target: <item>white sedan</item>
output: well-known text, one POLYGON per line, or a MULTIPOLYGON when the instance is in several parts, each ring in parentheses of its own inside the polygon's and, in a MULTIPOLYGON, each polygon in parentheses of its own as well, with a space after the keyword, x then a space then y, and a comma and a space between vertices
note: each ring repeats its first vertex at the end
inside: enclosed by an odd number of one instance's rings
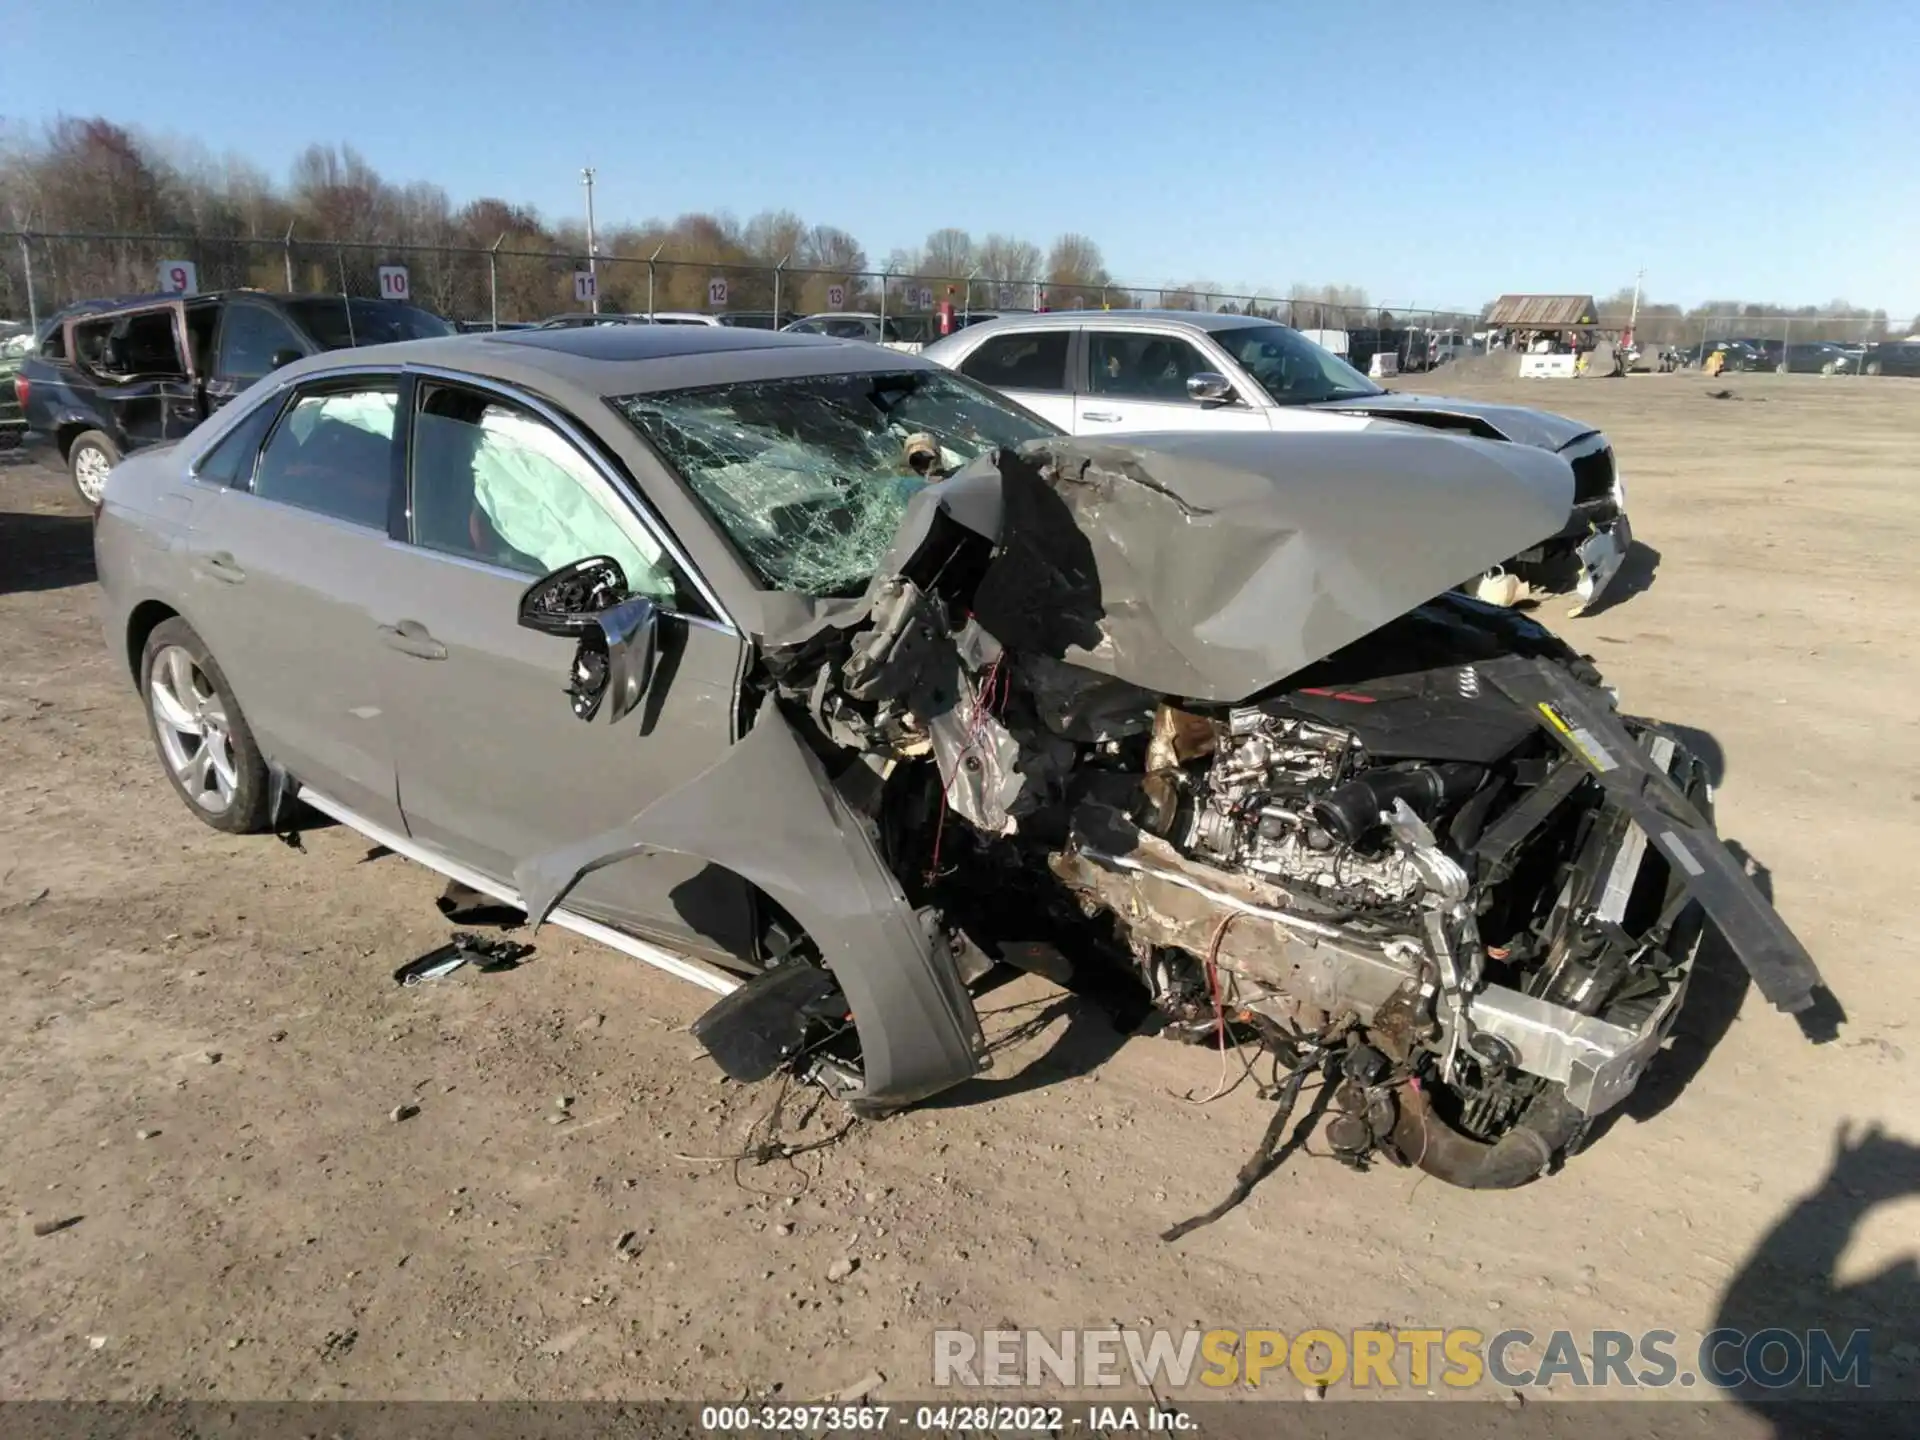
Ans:
POLYGON ((1574 472, 1575 504, 1564 529, 1514 558, 1504 568, 1538 590, 1577 590, 1583 608, 1593 604, 1618 572, 1632 541, 1613 450, 1602 432, 1579 421, 1533 409, 1443 397, 1391 393, 1293 329, 1258 317, 1181 311, 1065 311, 1021 315, 969 327, 925 347, 925 357, 991 386, 1074 436, 1184 430, 1359 430, 1381 424, 1410 424, 1546 449, 1566 460, 1574 472))

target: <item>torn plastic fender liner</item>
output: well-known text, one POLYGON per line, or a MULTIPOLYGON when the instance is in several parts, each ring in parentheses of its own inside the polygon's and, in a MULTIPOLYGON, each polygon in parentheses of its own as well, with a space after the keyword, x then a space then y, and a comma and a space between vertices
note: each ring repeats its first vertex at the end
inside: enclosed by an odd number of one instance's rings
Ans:
POLYGON ((1660 850, 1752 976, 1762 995, 1779 1010, 1795 1014, 1811 1008, 1824 982, 1812 958, 1718 836, 1673 781, 1654 764, 1599 695, 1551 662, 1515 656, 1475 664, 1480 675, 1528 712, 1589 772, 1660 850))
POLYGON ((880 1109, 903 1105, 948 1088, 978 1072, 983 1046, 979 1021, 952 954, 935 927, 912 909, 873 845, 865 826, 776 708, 768 703, 751 731, 716 763, 608 832, 527 859, 516 867, 514 880, 535 929, 585 875, 648 850, 676 852, 724 866, 760 888, 806 928, 848 1000, 860 1040, 865 1081, 858 1107, 880 1109))

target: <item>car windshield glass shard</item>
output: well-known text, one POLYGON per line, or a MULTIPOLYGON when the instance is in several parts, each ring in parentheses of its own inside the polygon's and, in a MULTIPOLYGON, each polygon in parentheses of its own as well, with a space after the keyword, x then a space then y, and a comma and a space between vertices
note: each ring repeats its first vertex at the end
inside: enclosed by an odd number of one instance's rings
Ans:
POLYGON ((1383 394, 1383 390, 1346 362, 1287 327, 1264 322, 1214 331, 1213 337, 1260 384, 1276 405, 1303 404, 1383 394))
POLYGON ((864 587, 896 531, 908 501, 930 476, 949 474, 983 453, 1055 433, 1042 423, 1011 408, 960 378, 928 371, 887 374, 854 374, 750 383, 626 397, 611 402, 659 449, 770 588, 815 596, 851 594, 864 587))
POLYGON ((287 301, 286 309, 325 350, 448 336, 456 333, 452 324, 416 306, 376 300, 353 299, 350 326, 346 304, 340 297, 313 297, 287 301))

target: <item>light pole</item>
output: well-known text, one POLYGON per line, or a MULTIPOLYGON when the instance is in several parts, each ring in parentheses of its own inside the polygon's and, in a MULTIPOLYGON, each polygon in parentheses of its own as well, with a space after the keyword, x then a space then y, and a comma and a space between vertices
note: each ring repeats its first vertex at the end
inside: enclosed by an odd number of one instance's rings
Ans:
POLYGON ((595 237, 593 192, 596 171, 591 167, 584 167, 581 172, 586 198, 586 228, 589 274, 591 278, 590 306, 592 313, 599 314, 599 301, 597 283, 597 248, 595 237))

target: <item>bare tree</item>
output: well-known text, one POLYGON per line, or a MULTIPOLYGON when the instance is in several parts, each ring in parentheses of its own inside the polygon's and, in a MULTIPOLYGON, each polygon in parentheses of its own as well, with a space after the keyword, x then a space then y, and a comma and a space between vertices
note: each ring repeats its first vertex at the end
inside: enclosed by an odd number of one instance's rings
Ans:
POLYGON ((1040 278, 1042 257, 1038 247, 1027 241, 1016 237, 996 233, 988 235, 978 248, 974 257, 982 278, 996 284, 1026 283, 1040 278))
POLYGON ((927 274, 944 279, 964 278, 974 265, 973 243, 968 231, 956 228, 943 228, 933 232, 927 237, 923 254, 924 267, 927 274))
POLYGON ((798 264, 803 251, 808 229, 803 219, 791 210, 762 211, 748 221, 743 232, 743 245, 747 253, 758 262, 771 266, 787 258, 798 264))
POLYGON ((1111 277, 1105 267, 1100 247, 1088 236, 1069 232, 1057 238, 1048 251, 1045 277, 1049 286, 1096 287, 1111 285, 1111 277))

